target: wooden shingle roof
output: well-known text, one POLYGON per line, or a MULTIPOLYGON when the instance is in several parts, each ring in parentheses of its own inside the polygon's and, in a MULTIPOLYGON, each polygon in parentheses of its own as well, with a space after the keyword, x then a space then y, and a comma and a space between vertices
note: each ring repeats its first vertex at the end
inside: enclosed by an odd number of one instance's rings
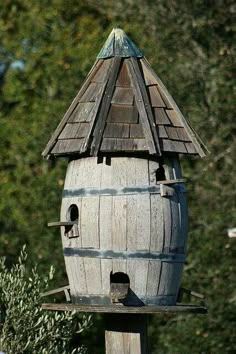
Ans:
POLYGON ((166 152, 189 154, 198 154, 202 157, 205 156, 204 145, 183 116, 174 101, 161 81, 154 72, 149 64, 140 51, 121 29, 114 29, 100 52, 96 62, 87 77, 82 87, 53 134, 42 154, 46 158, 76 154, 85 154, 96 157, 99 153, 126 152, 143 152, 160 156, 166 152))

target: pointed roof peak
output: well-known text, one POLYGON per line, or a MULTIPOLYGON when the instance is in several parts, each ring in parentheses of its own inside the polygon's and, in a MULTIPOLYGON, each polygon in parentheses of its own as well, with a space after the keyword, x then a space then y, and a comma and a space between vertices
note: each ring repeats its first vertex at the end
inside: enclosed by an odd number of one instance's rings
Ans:
POLYGON ((115 27, 111 32, 97 57, 98 59, 102 59, 116 56, 125 57, 135 57, 139 58, 143 57, 143 53, 126 34, 121 28, 117 27, 115 27))

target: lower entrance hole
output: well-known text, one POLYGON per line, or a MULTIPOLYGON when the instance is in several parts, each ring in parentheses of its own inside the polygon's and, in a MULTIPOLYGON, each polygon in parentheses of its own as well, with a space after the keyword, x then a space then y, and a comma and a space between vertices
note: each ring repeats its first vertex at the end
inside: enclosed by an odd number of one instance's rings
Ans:
POLYGON ((110 283, 114 283, 118 284, 116 283, 130 284, 130 280, 128 275, 125 273, 121 272, 117 272, 115 273, 111 272, 110 275, 110 283))

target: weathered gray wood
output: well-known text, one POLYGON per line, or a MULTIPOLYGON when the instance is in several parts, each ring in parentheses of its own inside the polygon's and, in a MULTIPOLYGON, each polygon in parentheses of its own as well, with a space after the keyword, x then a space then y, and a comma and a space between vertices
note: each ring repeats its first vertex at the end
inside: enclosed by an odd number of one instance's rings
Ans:
MULTIPOLYGON (((167 295, 172 296, 174 295, 177 299, 177 293, 176 291, 178 287, 180 275, 180 269, 178 269, 184 265, 180 264, 176 263, 177 264, 171 264, 167 262, 162 262, 161 273, 160 283, 159 284, 158 295, 167 295)), ((164 302, 163 305, 165 305, 164 302)))
MULTIPOLYGON (((112 215, 112 246, 114 250, 126 250, 127 246, 126 230, 127 224, 126 226, 127 202, 126 196, 118 196, 113 198, 112 215)), ((127 178, 128 160, 126 157, 125 159, 117 158, 112 161, 112 182, 114 186, 121 186, 126 184, 127 178)), ((119 260, 113 259, 113 272, 121 272, 126 273, 127 271, 126 264, 126 260, 119 260)))
POLYGON ((135 293, 138 297, 141 296, 145 296, 146 294, 147 283, 148 275, 148 262, 143 260, 137 260, 139 261, 135 261, 135 293))
POLYGON ((188 213, 187 208, 186 193, 179 193, 178 196, 179 215, 180 231, 179 240, 180 238, 180 248, 181 246, 184 250, 185 253, 186 251, 187 244, 188 230, 188 213))
POLYGON ((171 109, 173 108, 170 102, 164 94, 161 89, 159 85, 157 83, 157 87, 159 94, 160 92, 161 97, 164 102, 167 109, 171 109))
MULTIPOLYGON (((154 119, 149 99, 143 79, 140 70, 138 63, 134 58, 131 58, 131 63, 128 67, 131 73, 131 81, 133 86, 135 87, 138 101, 137 102, 137 106, 139 103, 141 109, 140 114, 140 119, 142 123, 143 128, 146 134, 146 140, 154 143, 155 148, 155 152, 157 155, 161 155, 161 153, 158 136, 157 135, 154 119), (149 129, 151 131, 152 139, 150 135, 149 129), (136 79, 134 82, 132 78, 136 79), (143 115, 144 112, 144 117, 143 115)), ((152 150, 149 150, 150 154, 152 154, 152 150)))
POLYGON ((136 196, 137 204, 137 237, 136 235, 137 241, 137 250, 149 250, 150 246, 150 194, 142 195, 141 194, 136 196))
POLYGON ((90 124, 86 123, 81 123, 78 127, 77 129, 74 137, 76 138, 87 137, 89 129, 90 129, 90 124))
MULTIPOLYGON (((177 243, 176 252, 181 251, 182 243, 179 239, 180 231, 176 233, 175 224, 179 224, 179 230, 184 227, 181 211, 180 199, 172 201, 171 197, 167 194, 164 198, 159 194, 124 194, 120 196, 118 192, 110 195, 97 194, 85 195, 80 195, 81 205, 78 205, 80 216, 80 236, 77 244, 64 242, 67 269, 70 283, 72 282, 72 298, 73 302, 79 301, 80 295, 96 295, 100 297, 109 296, 110 288, 110 272, 125 272, 130 278, 130 288, 134 295, 150 304, 154 301, 162 301, 162 298, 155 300, 158 291, 159 283, 163 286, 160 281, 161 275, 161 264, 167 261, 166 257, 154 260, 148 259, 127 259, 128 252, 169 252, 173 247, 173 242, 177 243), (101 253, 99 257, 92 253, 81 256, 75 253, 68 253, 68 246, 78 250, 81 246, 86 249, 90 248, 101 253), (112 258, 105 256, 109 250, 115 252, 122 251, 127 256, 123 257, 117 256, 112 258)), ((181 177, 178 161, 174 158, 165 159, 166 180, 156 184, 156 170, 159 166, 158 158, 152 160, 130 157, 106 157, 99 159, 92 157, 70 161, 68 168, 68 174, 65 181, 65 189, 104 190, 135 187, 158 188, 162 185, 174 191, 172 184, 182 183, 183 179, 175 177, 181 177)), ((176 293, 163 295, 168 297, 167 303, 172 303, 177 295, 180 277, 182 270, 179 265, 176 269, 177 273, 173 273, 173 260, 166 272, 166 277, 172 279, 176 293)), ((79 198, 72 194, 63 198, 63 207, 66 211, 71 203, 77 204, 79 198)), ((61 220, 66 220, 63 213, 61 220)), ((179 192, 178 196, 184 194, 179 192)), ((183 262, 182 258, 179 262, 183 262)))
MULTIPOLYGON (((112 141, 103 141, 103 152, 114 151, 147 151, 151 154, 161 155, 162 151, 189 154, 196 154, 205 155, 203 144, 188 121, 182 115, 177 106, 160 80, 155 74, 145 59, 131 57, 124 59, 116 56, 105 61, 99 61, 98 67, 93 70, 87 83, 75 102, 68 111, 56 130, 43 153, 45 157, 75 154, 82 154, 86 152, 93 156, 97 156, 102 142, 106 121, 129 123, 135 119, 137 123, 137 110, 133 107, 137 105, 144 133, 142 136, 140 129, 138 137, 143 138, 144 134, 147 142, 146 147, 143 141, 122 140, 112 141), (75 134, 76 126, 69 125, 71 123, 90 122, 88 126, 79 128, 75 134), (113 65, 117 60, 122 64, 118 67, 113 65), (77 141, 68 141, 75 138, 85 138, 77 141), (158 135, 156 125, 165 125, 158 129, 158 135), (116 106, 115 113, 112 106, 116 106), (60 142, 61 138, 67 141, 60 142), (150 85, 146 86, 148 80, 150 85)), ((128 138, 127 132, 118 132, 118 136, 114 133, 111 137, 123 137, 128 138)), ((136 138, 135 133, 130 136, 136 138)), ((105 138, 110 136, 110 132, 105 138)))
POLYGON ((168 185, 182 183, 186 182, 186 179, 180 178, 178 179, 170 179, 172 180, 167 179, 162 181, 157 181, 157 185, 159 184, 168 185))
POLYGON ((89 187, 100 188, 102 169, 102 164, 98 164, 97 162, 97 158, 95 157, 87 157, 89 158, 75 160, 73 171, 71 171, 72 177, 71 183, 71 187, 67 186, 64 187, 69 189, 72 188, 77 188, 78 185, 83 188, 91 188, 89 187), (96 169, 96 174, 95 171, 95 167, 96 169))
POLYGON ((64 292, 62 291, 69 290, 70 288, 70 286, 68 285, 66 286, 65 286, 55 289, 47 291, 40 295, 43 297, 59 293, 60 292, 64 292))
POLYGON ((157 82, 151 71, 149 70, 148 69, 144 64, 142 60, 140 60, 141 65, 142 67, 143 75, 145 82, 146 85, 148 86, 157 85, 157 82))
MULTIPOLYGON (((106 250, 112 250, 112 214, 113 198, 108 196, 102 197, 101 195, 100 200, 99 230, 100 238, 100 248, 106 250)), ((110 288, 110 275, 112 271, 112 259, 101 259, 102 293, 109 296, 110 288)), ((106 163, 106 159, 104 158, 101 164, 102 169, 101 178, 101 187, 109 188, 112 184, 112 166, 107 164, 106 163)))
POLYGON ((148 275, 147 284, 146 295, 149 296, 156 296, 158 292, 159 283, 161 268, 161 262, 153 261, 149 261, 148 266, 148 275))
MULTIPOLYGON (((92 197, 90 198, 83 198, 82 202, 81 213, 81 229, 82 247, 88 247, 99 248, 100 244, 99 235, 98 223, 99 207, 99 197, 92 197)), ((100 294, 102 286, 101 283, 101 278, 100 259, 90 258, 84 258, 84 262, 88 292, 88 293, 93 294, 100 294)))
POLYGON ((55 155, 64 155, 79 152, 82 144, 83 143, 83 139, 73 139, 71 140, 58 140, 54 147, 53 146, 52 153, 55 155))
POLYGON ((63 130, 58 139, 61 140, 65 139, 69 139, 82 138, 86 136, 89 128, 89 124, 87 123, 68 123, 63 130))
POLYGON ((131 107, 133 104, 134 98, 134 94, 132 88, 116 87, 112 98, 111 103, 118 104, 130 105, 131 107))
POLYGON ((61 226, 71 226, 77 223, 76 221, 65 221, 61 222, 57 221, 58 222, 52 222, 48 223, 48 227, 61 226))
MULTIPOLYGON (((137 247, 137 208, 138 208, 136 195, 127 196, 127 218, 126 222, 127 226, 127 251, 136 251, 137 247)), ((137 169, 137 160, 134 158, 129 158, 127 161, 128 166, 127 179, 127 184, 136 186, 137 182, 137 177, 141 175, 136 173, 137 169)), ((127 262, 127 273, 129 277, 130 281, 130 287, 131 291, 135 292, 135 280, 136 262, 128 259, 127 262)))
POLYGON ((189 154, 196 154, 197 152, 193 144, 194 143, 185 143, 185 146, 189 154))
POLYGON ((169 252, 170 246, 171 236, 172 226, 171 207, 169 197, 162 197, 163 214, 164 226, 164 246, 163 251, 165 252, 169 252))
POLYGON ((152 86, 148 86, 149 96, 150 94, 151 103, 153 107, 165 107, 165 103, 164 103, 158 90, 156 85, 152 86))
POLYGON ((118 78, 117 79, 116 86, 126 87, 130 87, 131 85, 127 70, 126 64, 125 61, 123 61, 118 78))
POLYGON ((92 154, 97 155, 101 142, 104 129, 106 121, 106 119, 109 109, 112 97, 114 90, 115 83, 119 70, 121 61, 121 57, 114 57, 113 60, 111 70, 111 74, 109 77, 106 88, 105 92, 104 92, 102 105, 100 109, 97 121, 98 121, 97 125, 96 125, 94 133, 94 138, 91 147, 92 154))
POLYGON ((107 73, 109 70, 112 60, 112 58, 106 60, 105 61, 104 59, 100 68, 96 73, 91 80, 93 82, 100 83, 104 83, 106 81, 106 77, 107 73))
POLYGON ((160 193, 161 197, 172 197, 174 195, 175 191, 175 190, 171 185, 171 187, 167 185, 161 184, 159 181, 160 185, 160 193))
MULTIPOLYGON (((86 277, 85 263, 83 258, 79 258, 76 262, 74 260, 74 268, 73 272, 76 272, 78 275, 78 282, 74 283, 74 287, 76 288, 76 296, 86 294, 88 294, 87 278, 86 277)), ((76 302, 76 299, 73 300, 76 302)))
POLYGON ((179 139, 177 131, 177 128, 173 127, 168 127, 168 126, 165 128, 168 135, 169 139, 177 140, 179 139))
POLYGON ((80 102, 91 102, 95 101, 97 94, 98 89, 97 91, 98 84, 94 82, 91 82, 87 89, 83 95, 80 99, 80 102))
POLYGON ((42 154, 42 156, 46 157, 52 148, 58 135, 60 134, 66 123, 71 114, 75 108, 77 104, 89 85, 91 80, 96 73, 99 69, 103 61, 104 60, 97 60, 91 69, 82 87, 75 98, 74 99, 63 118, 54 132, 47 145, 42 154))
POLYGON ((143 151, 148 151, 148 147, 145 139, 133 139, 109 138, 104 138, 100 149, 103 152, 111 152, 118 151, 133 152, 134 150, 143 151))
POLYGON ((177 128, 177 132, 179 137, 182 141, 190 142, 191 141, 184 128, 177 128))
POLYGON ((90 139, 91 134, 94 128, 99 108, 101 104, 104 94, 104 92, 108 84, 107 79, 108 81, 108 76, 110 75, 111 67, 110 62, 106 72, 105 71, 104 80, 104 81, 100 88, 100 89, 97 93, 97 98, 94 106, 92 110, 91 111, 90 118, 91 122, 89 130, 87 135, 85 139, 81 148, 81 152, 85 152, 88 146, 90 139))
POLYGON ((176 110, 171 109, 170 110, 166 110, 166 112, 173 126, 178 127, 183 127, 182 121, 179 118, 176 112, 174 111, 176 110))
POLYGON ((94 102, 88 102, 84 103, 78 103, 78 104, 68 120, 68 123, 85 122, 90 122, 91 118, 91 112, 93 111, 95 104, 94 102))
POLYGON ((67 123, 65 127, 62 131, 58 138, 59 139, 63 139, 74 138, 77 130, 79 128, 80 124, 78 123, 67 123))
MULTIPOLYGON (((72 257, 71 261, 68 256, 67 261, 68 265, 69 264, 71 271, 74 283, 75 294, 72 295, 85 294, 87 294, 87 288, 86 277, 84 267, 84 260, 82 259, 77 259, 77 257, 72 257)), ((64 243, 64 246, 73 248, 80 247, 82 246, 81 231, 81 217, 80 213, 82 204, 82 198, 72 198, 70 201, 70 205, 73 204, 77 205, 79 212, 78 226, 79 230, 78 231, 79 237, 71 239, 71 243, 64 243)))
POLYGON ((107 123, 106 128, 105 128, 103 136, 106 137, 124 138, 128 138, 129 136, 129 124, 123 124, 111 123, 107 123))
POLYGON ((164 248, 164 218, 165 216, 163 210, 162 197, 159 195, 151 195, 150 198, 151 205, 150 206, 151 213, 150 216, 151 220, 150 221, 151 225, 150 232, 151 233, 150 238, 150 250, 153 251, 157 251, 161 252, 164 248))
POLYGON ((75 152, 79 152, 82 145, 84 139, 82 138, 78 139, 67 140, 67 145, 64 152, 67 154, 67 153, 70 154, 75 152))
POLYGON ((136 195, 130 195, 132 196, 127 196, 127 222, 126 220, 127 226, 127 231, 126 229, 127 235, 127 250, 134 251, 136 250, 137 244, 136 246, 137 226, 137 208, 138 208, 136 195))
POLYGON ((57 141, 55 145, 52 149, 52 151, 51 149, 52 153, 56 155, 65 151, 67 144, 67 140, 60 140, 62 141, 57 141))
POLYGON ((153 136, 152 133, 152 129, 150 125, 148 117, 143 100, 142 94, 139 85, 137 85, 137 79, 133 66, 131 62, 128 62, 127 65, 130 78, 135 94, 137 107, 139 111, 140 120, 145 134, 146 139, 150 154, 154 154, 158 152, 159 151, 153 136))
POLYGON ((168 138, 168 137, 165 127, 161 125, 160 125, 157 127, 158 133, 159 138, 168 138))
POLYGON ((141 139, 145 138, 144 135, 143 129, 141 125, 142 124, 130 124, 130 137, 133 138, 143 138, 141 139))
MULTIPOLYGON (((150 250, 150 195, 136 195, 137 209, 136 211, 137 215, 137 223, 136 246, 137 250, 150 250)), ((148 262, 142 261, 135 261, 135 293, 141 295, 146 295, 146 291, 148 272, 148 262)), ((137 184, 141 183, 144 185, 149 185, 149 176, 148 161, 144 159, 140 159, 140 160, 136 162, 136 172, 135 176, 137 184)))
POLYGON ((207 314, 207 308, 203 306, 180 304, 173 306, 134 306, 112 305, 104 305, 106 306, 98 305, 91 305, 77 304, 79 305, 74 304, 44 303, 41 308, 45 310, 66 311, 72 311, 92 313, 121 313, 138 314, 173 313, 180 313, 185 314, 192 313, 207 314))
POLYGON ((171 217, 171 235, 170 248, 171 252, 175 252, 177 253, 185 251, 180 249, 182 248, 180 233, 180 226, 179 211, 178 206, 179 208, 179 202, 177 193, 175 191, 174 196, 170 197, 171 217))
MULTIPOLYGON (((79 293, 86 293, 86 289, 85 276, 84 272, 78 271, 78 262, 77 257, 65 257, 65 263, 68 277, 70 286, 70 290, 72 298, 75 297, 79 293)), ((64 199, 62 200, 61 213, 61 220, 67 220, 69 207, 73 204, 77 205, 80 210, 81 203, 81 198, 71 198, 70 200, 64 199)), ((65 232, 65 228, 62 227, 61 230, 62 243, 64 247, 70 247, 72 248, 81 246, 81 237, 71 238, 66 237, 65 232)), ((72 174, 70 178, 66 178, 66 183, 70 184, 72 174)), ((83 259, 80 259, 81 267, 83 267, 83 259)), ((79 227, 80 231, 80 217, 78 221, 79 227)), ((72 165, 70 170, 73 170, 73 163, 72 165)))
POLYGON ((189 125, 189 124, 182 114, 177 105, 160 79, 155 73, 146 59, 147 58, 144 58, 140 60, 143 66, 145 66, 147 70, 149 70, 155 78, 162 93, 167 99, 168 100, 180 119, 187 132, 190 136, 194 146, 198 154, 202 157, 206 156, 204 149, 207 151, 207 149, 197 134, 192 129, 189 125))
POLYGON ((136 105, 127 106, 125 105, 118 105, 112 104, 110 108, 107 120, 107 122, 120 123, 131 123, 135 124, 138 123, 138 111, 136 105))
MULTIPOLYGON (((99 212, 99 197, 93 197, 89 198, 82 198, 81 217, 81 230, 82 246, 87 247, 100 248, 99 229, 99 224, 98 220, 99 212)), ((101 268, 101 264, 100 259, 90 258, 84 258, 84 263, 88 293, 93 294, 101 294, 102 289, 101 268)), ((100 178, 99 174, 90 173, 91 169, 91 165, 89 160, 85 159, 84 171, 84 177, 93 181, 93 183, 98 184, 100 183, 100 178)))
POLYGON ((107 315, 106 320, 105 340, 106 346, 106 354, 114 354, 118 353, 127 354, 148 354, 147 341, 147 320, 146 315, 117 315, 107 315))
POLYGON ((148 151, 148 147, 147 140, 145 139, 134 139, 133 142, 133 150, 142 151, 148 151))
MULTIPOLYGON (((97 197, 81 198, 80 215, 81 247, 88 247, 99 248, 100 244, 99 233, 99 196, 97 197)), ((81 187, 89 186, 92 187, 96 187, 100 186, 101 166, 99 163, 95 174, 94 171, 93 166, 98 163, 96 158, 86 158, 88 159, 76 160, 73 167, 71 182, 72 187, 80 183, 81 187)), ((80 274, 86 281, 86 287, 89 294, 100 294, 102 287, 101 270, 100 259, 88 258, 84 258, 78 257, 77 269, 79 270, 80 274)), ((83 290, 85 286, 83 282, 83 290)))
POLYGON ((162 139, 160 142, 162 150, 170 152, 179 153, 187 153, 187 151, 184 143, 180 141, 176 141, 172 140, 162 139))

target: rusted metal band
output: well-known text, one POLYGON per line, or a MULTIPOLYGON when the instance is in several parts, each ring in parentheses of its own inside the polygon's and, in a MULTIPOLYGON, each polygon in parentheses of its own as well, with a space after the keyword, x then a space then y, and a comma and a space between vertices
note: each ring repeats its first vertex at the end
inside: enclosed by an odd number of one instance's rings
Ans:
POLYGON ((114 259, 124 259, 141 260, 139 259, 146 260, 153 260, 169 262, 180 263, 185 263, 185 254, 171 253, 150 252, 142 251, 122 251, 104 250, 88 248, 64 248, 64 256, 70 257, 71 256, 78 256, 86 258, 91 258, 114 259))
MULTIPOLYGON (((102 196, 116 196, 121 195, 144 194, 159 194, 161 193, 160 189, 160 185, 155 185, 151 186, 131 186, 120 188, 87 188, 69 189, 65 189, 63 192, 63 196, 64 198, 68 198, 77 196, 81 197, 102 196)), ((172 187, 176 192, 182 192, 182 193, 186 192, 186 188, 185 187, 182 183, 172 185, 172 187)))

